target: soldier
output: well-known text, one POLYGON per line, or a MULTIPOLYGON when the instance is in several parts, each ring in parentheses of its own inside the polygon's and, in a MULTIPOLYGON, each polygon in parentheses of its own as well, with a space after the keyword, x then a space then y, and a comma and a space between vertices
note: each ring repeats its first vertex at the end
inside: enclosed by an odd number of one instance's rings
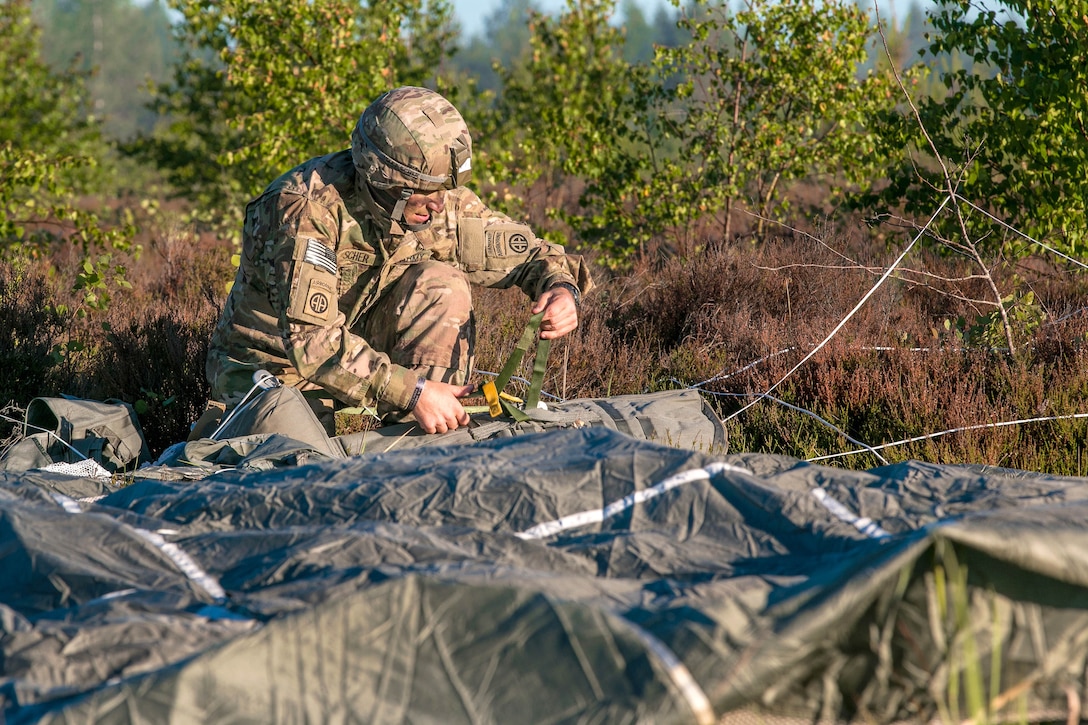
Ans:
POLYGON ((230 408, 251 389, 253 372, 263 368, 310 398, 332 398, 348 406, 375 405, 386 420, 411 416, 429 433, 451 431, 470 422, 460 400, 474 389, 467 382, 473 360, 474 324, 470 283, 502 288, 517 285, 533 300, 532 313, 543 311, 541 338, 557 339, 577 328, 580 297, 592 285, 583 259, 536 237, 529 227, 491 210, 465 185, 471 173, 471 140, 464 119, 448 100, 427 88, 401 87, 382 95, 363 112, 351 135, 351 148, 307 161, 278 178, 246 208, 240 266, 210 346, 206 369, 214 399, 230 408))

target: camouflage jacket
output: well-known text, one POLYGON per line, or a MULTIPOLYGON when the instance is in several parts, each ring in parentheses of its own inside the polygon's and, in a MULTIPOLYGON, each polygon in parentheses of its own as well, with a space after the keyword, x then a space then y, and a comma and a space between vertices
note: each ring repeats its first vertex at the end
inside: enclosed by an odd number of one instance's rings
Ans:
POLYGON ((211 343, 206 369, 214 399, 233 405, 252 387, 252 372, 263 368, 292 386, 324 390, 349 406, 383 401, 404 409, 419 378, 413 371, 394 364, 354 331, 370 307, 410 264, 433 258, 462 271, 471 283, 500 288, 516 285, 534 299, 557 282, 572 282, 585 294, 592 284, 582 258, 565 254, 562 247, 536 238, 528 227, 489 209, 473 192, 463 187, 445 192, 445 208, 423 232, 406 231, 387 221, 384 229, 365 184, 358 184, 349 150, 310 160, 280 177, 246 208, 240 266, 211 343))

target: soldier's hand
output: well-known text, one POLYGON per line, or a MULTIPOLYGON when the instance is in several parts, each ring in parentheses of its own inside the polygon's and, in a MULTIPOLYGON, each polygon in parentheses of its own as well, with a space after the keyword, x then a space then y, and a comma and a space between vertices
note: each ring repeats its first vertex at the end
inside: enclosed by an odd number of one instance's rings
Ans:
POLYGON ((440 381, 428 380, 424 385, 418 401, 412 412, 420 426, 428 433, 442 433, 454 430, 469 423, 469 416, 460 402, 460 398, 470 395, 474 389, 473 385, 461 386, 448 384, 440 381))
POLYGON ((544 292, 531 310, 532 315, 544 311, 540 329, 540 337, 544 339, 557 339, 576 329, 578 325, 578 311, 575 299, 572 293, 564 287, 555 287, 544 292))

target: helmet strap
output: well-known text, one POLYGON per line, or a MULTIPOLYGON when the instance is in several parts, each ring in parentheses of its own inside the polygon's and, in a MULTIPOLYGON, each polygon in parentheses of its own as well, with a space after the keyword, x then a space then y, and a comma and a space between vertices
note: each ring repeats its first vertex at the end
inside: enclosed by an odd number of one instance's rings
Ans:
POLYGON ((433 224, 433 217, 426 222, 422 224, 406 224, 404 225, 410 232, 417 233, 428 230, 433 224))
POLYGON ((406 204, 407 201, 413 193, 411 189, 407 188, 403 188, 400 195, 391 213, 391 217, 392 221, 397 222, 401 221, 406 204))

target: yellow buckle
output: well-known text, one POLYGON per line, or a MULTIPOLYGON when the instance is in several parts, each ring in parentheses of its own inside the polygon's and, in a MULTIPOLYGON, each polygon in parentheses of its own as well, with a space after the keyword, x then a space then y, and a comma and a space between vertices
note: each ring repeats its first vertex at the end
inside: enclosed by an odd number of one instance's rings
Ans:
POLYGON ((494 382, 489 380, 482 385, 482 390, 488 405, 489 412, 491 417, 498 417, 502 415, 503 411, 500 402, 499 394, 494 382))

